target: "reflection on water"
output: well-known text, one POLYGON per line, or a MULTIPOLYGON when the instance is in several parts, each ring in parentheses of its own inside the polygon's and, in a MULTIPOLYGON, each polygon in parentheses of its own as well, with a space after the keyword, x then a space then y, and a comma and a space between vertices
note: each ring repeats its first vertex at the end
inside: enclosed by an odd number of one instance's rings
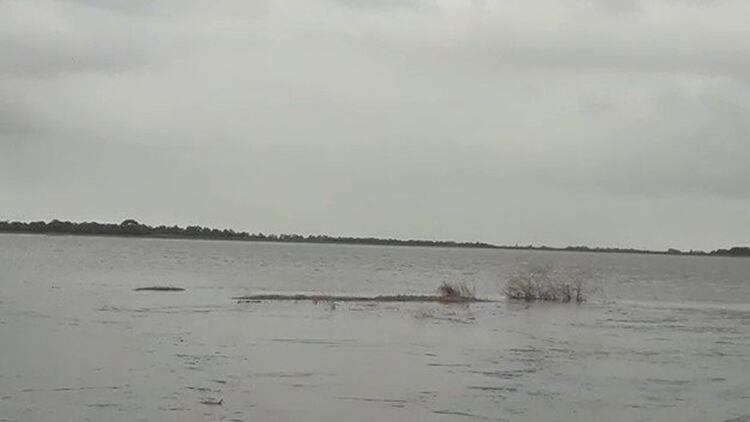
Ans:
POLYGON ((691 420, 750 421, 750 328, 750 260, 738 259, 516 252, 479 250, 331 246, 0 235, 0 420, 322 420, 691 420), (298 291, 348 293, 430 293, 442 281, 462 280, 475 285, 480 296, 499 296, 502 278, 529 262, 574 267, 600 291, 585 305, 486 303, 451 305, 412 303, 236 303, 230 297, 261 291, 298 291), (183 293, 133 292, 133 287, 170 284, 188 289, 183 293))

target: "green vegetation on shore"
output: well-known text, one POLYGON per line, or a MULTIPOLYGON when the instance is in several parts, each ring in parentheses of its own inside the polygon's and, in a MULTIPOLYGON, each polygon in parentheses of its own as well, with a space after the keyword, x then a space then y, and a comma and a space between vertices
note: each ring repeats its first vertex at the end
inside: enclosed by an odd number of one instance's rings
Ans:
POLYGON ((711 252, 670 249, 666 251, 658 251, 628 248, 609 248, 578 246, 570 246, 562 248, 529 245, 525 246, 505 246, 479 242, 436 241, 430 240, 406 240, 387 238, 333 236, 324 235, 271 234, 240 232, 229 229, 221 229, 197 226, 150 226, 128 218, 120 223, 76 222, 55 220, 47 222, 41 221, 30 222, 8 221, 0 221, 0 232, 13 233, 54 234, 102 236, 119 236, 153 238, 175 238, 229 240, 262 242, 317 243, 342 244, 410 246, 439 247, 484 248, 521 250, 614 253, 634 253, 643 254, 750 257, 750 247, 735 247, 728 249, 719 249, 711 252))

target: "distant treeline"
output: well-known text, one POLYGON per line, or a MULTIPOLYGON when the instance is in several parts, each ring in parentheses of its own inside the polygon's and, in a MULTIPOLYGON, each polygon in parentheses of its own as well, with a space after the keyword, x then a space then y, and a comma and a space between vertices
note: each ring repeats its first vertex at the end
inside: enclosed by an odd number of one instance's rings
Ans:
POLYGON ((530 245, 524 246, 503 246, 480 242, 468 242, 390 239, 367 237, 340 237, 324 235, 274 234, 239 232, 229 229, 220 229, 198 226, 149 226, 132 219, 125 220, 118 224, 110 223, 60 221, 55 219, 49 222, 39 221, 32 222, 0 221, 0 232, 15 233, 121 236, 134 237, 174 238, 280 242, 380 245, 446 247, 507 249, 518 250, 586 252, 679 255, 750 257, 750 247, 735 247, 728 249, 719 249, 711 252, 699 251, 683 251, 676 249, 670 249, 666 251, 658 251, 627 248, 607 248, 579 246, 571 246, 563 248, 530 245))
POLYGON ((440 246, 478 248, 493 248, 491 244, 476 242, 435 241, 423 240, 409 240, 351 237, 338 237, 323 235, 271 234, 240 232, 229 229, 220 229, 198 226, 151 226, 140 223, 132 219, 127 219, 119 224, 109 223, 85 222, 78 223, 74 222, 54 220, 49 222, 39 221, 34 222, 0 221, 0 232, 52 234, 124 236, 134 237, 188 238, 193 239, 213 239, 247 241, 293 242, 300 243, 328 243, 382 245, 422 246, 440 246))
POLYGON ((683 251, 678 249, 671 248, 665 251, 637 249, 635 248, 608 248, 580 246, 570 246, 561 248, 542 246, 497 246, 498 248, 509 249, 537 250, 546 251, 559 251, 582 252, 605 253, 653 254, 656 255, 676 255, 699 256, 727 256, 750 257, 750 247, 733 247, 729 249, 720 249, 709 252, 698 250, 683 251))

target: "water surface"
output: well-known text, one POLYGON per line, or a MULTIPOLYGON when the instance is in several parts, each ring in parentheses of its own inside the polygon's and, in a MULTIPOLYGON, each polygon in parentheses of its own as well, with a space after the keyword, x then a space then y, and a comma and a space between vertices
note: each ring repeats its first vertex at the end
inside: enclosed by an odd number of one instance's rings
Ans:
POLYGON ((0 235, 0 421, 267 420, 560 420, 661 421, 750 420, 750 259, 367 246, 323 245, 19 235, 0 235), (585 305, 479 303, 468 305, 338 303, 235 303, 230 297, 259 292, 311 292, 353 294, 431 293, 440 282, 462 280, 475 286, 481 297, 501 298, 503 279, 529 265, 551 266, 582 278, 596 292, 585 305), (186 288, 185 292, 133 292, 134 287, 172 285, 186 288))

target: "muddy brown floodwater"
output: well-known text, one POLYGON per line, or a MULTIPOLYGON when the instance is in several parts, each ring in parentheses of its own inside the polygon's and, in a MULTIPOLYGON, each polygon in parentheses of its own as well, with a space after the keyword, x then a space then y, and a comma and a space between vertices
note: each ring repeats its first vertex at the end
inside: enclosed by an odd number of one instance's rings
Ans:
POLYGON ((279 421, 382 420, 609 421, 750 421, 750 260, 743 259, 410 248, 0 235, 0 421, 279 421), (475 303, 267 302, 237 303, 232 297, 256 294, 332 293, 346 295, 431 294, 442 281, 462 280, 475 286, 479 297, 501 299, 502 279, 530 262, 570 269, 596 291, 586 304, 523 304, 504 301, 475 303), (133 291, 143 286, 173 286, 187 289, 181 292, 133 291))

